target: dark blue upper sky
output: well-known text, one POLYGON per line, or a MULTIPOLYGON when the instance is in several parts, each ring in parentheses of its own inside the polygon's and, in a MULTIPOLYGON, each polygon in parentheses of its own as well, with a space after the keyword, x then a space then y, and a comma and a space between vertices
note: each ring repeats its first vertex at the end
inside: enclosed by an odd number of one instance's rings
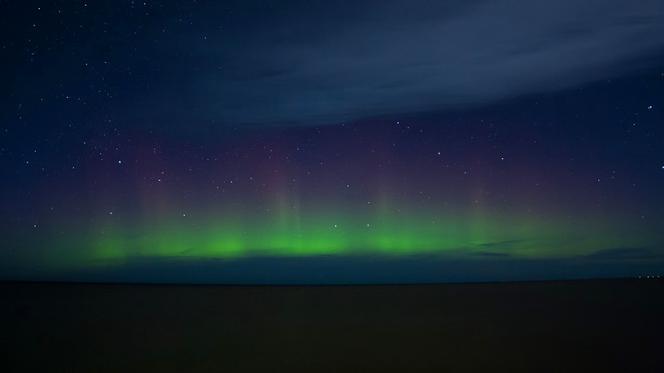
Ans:
POLYGON ((3 102, 5 114, 32 110, 35 100, 43 100, 40 105, 70 105, 97 120, 103 120, 105 111, 124 116, 131 124, 178 119, 182 127, 208 121, 214 126, 245 124, 332 124, 388 115, 436 111, 459 107, 475 107, 505 99, 572 88, 661 66, 664 29, 664 6, 659 0, 465 1, 257 1, 215 1, 3 2, 3 70, 9 95, 3 102))

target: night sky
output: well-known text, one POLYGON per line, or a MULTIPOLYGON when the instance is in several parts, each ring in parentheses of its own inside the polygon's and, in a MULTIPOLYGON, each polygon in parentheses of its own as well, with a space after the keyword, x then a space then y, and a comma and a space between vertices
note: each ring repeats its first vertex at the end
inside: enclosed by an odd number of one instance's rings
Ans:
POLYGON ((263 283, 358 283, 520 280, 664 275, 664 4, 661 0, 533 1, 242 1, 0 1, 0 83, 0 279, 160 282, 263 283))

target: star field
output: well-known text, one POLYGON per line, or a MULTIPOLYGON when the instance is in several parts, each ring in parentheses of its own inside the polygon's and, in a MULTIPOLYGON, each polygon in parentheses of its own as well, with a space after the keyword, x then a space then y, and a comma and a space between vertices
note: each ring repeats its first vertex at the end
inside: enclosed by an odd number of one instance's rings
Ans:
MULTIPOLYGON (((660 18, 662 9, 653 3, 638 9, 623 5, 622 13, 599 8, 599 22, 564 0, 559 14, 551 15, 551 29, 533 31, 532 40, 515 31, 494 36, 519 51, 496 50, 493 39, 482 41, 473 36, 489 11, 418 4, 403 15, 402 27, 392 26, 401 6, 367 2, 345 3, 333 12, 326 3, 198 2, 33 2, 0 4, 2 14, 12 16, 2 27, 3 80, 7 88, 0 104, 0 231, 0 278, 20 278, 251 282, 363 282, 524 279, 638 275, 661 272, 664 267, 664 46, 659 23, 643 18, 639 27, 609 28, 625 14, 649 12, 660 18), (459 28, 460 22, 471 26, 457 41, 485 51, 492 63, 481 62, 473 52, 445 37, 434 43, 438 30, 459 28), (644 33, 652 38, 615 51, 615 45, 644 33), (565 22, 572 22, 586 32, 563 31, 565 22), (576 63, 567 62, 566 55, 587 52, 576 63), (335 30, 336 26, 358 32, 357 38, 335 30), (581 12, 571 20, 565 10, 581 12)), ((531 9, 504 8, 495 17, 520 18, 531 9)))

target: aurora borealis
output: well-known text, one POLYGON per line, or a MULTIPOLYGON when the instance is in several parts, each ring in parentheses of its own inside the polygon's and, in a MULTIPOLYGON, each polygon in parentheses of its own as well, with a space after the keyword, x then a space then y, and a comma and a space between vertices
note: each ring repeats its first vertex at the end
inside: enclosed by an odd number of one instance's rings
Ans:
MULTIPOLYGON (((664 269, 664 61, 662 36, 616 51, 615 43, 644 34, 656 36, 661 25, 644 18, 617 31, 594 23, 596 34, 558 32, 558 22, 593 23, 588 19, 558 19, 531 40, 516 32, 499 35, 522 52, 495 50, 493 42, 467 38, 490 56, 491 63, 483 66, 462 46, 451 57, 431 46, 427 38, 443 24, 455 29, 460 23, 442 16, 452 9, 438 9, 423 21, 420 10, 405 14, 403 35, 387 26, 398 11, 389 6, 375 14, 366 10, 383 5, 347 6, 349 12, 333 16, 349 30, 362 29, 359 38, 330 31, 324 3, 302 11, 294 1, 269 12, 259 6, 229 2, 226 10, 214 4, 167 5, 157 2, 116 8, 55 2, 47 6, 2 4, 16 14, 16 35, 2 49, 14 51, 4 68, 12 93, 2 100, 0 230, 0 277, 12 279, 103 279, 117 281, 199 281, 196 271, 205 266, 204 281, 241 282, 317 282, 319 268, 324 268, 325 282, 449 281, 446 263, 455 263, 454 280, 634 276, 664 269), (583 51, 585 63, 570 63, 562 57, 583 51), (393 39, 409 57, 387 47, 393 39), (373 262, 387 263, 395 275, 383 271, 373 262), (528 53, 543 38, 552 44, 528 53), (386 27, 382 33, 366 27, 364 23, 386 27), (450 75, 434 66, 449 63, 450 75), (366 46, 381 59, 360 52, 366 46), (305 25, 312 28, 308 37, 300 33, 305 25), (246 29, 247 20, 263 21, 246 29), (464 52, 473 64, 462 64, 464 52)), ((459 16, 469 24, 483 23, 483 10, 459 16)), ((606 20, 622 19, 622 13, 605 12, 606 20)))
MULTIPOLYGON (((652 172, 643 165, 631 168, 625 163, 599 168, 592 156, 609 162, 617 154, 584 136, 593 129, 569 129, 574 143, 562 143, 551 133, 560 127, 544 126, 526 137, 521 136, 529 125, 509 124, 457 123, 450 119, 446 124, 424 122, 418 126, 383 122, 346 126, 252 130, 236 133, 221 144, 199 140, 195 146, 172 138, 158 142, 151 138, 124 145, 102 161, 98 149, 113 149, 104 138, 86 140, 87 144, 70 145, 85 153, 80 171, 67 169, 68 179, 41 177, 50 190, 36 195, 31 219, 4 235, 20 249, 3 253, 18 268, 36 268, 49 273, 73 273, 120 268, 148 261, 191 263, 210 260, 227 266, 247 259, 266 258, 278 269, 280 260, 347 258, 391 260, 445 258, 467 261, 481 267, 487 262, 506 260, 542 261, 602 258, 603 253, 625 255, 628 264, 644 260, 630 254, 653 256, 664 239, 661 233, 661 197, 654 194, 636 195, 631 191, 657 189, 640 175, 652 172), (449 135, 454 141, 440 143, 449 135)), ((622 152, 642 152, 646 150, 624 145, 622 152)))

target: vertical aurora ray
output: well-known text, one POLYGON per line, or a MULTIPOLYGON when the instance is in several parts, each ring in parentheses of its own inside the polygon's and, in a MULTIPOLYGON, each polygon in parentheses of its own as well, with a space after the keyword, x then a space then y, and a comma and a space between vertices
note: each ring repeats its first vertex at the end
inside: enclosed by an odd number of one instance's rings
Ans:
MULTIPOLYGON (((154 144, 137 145, 135 165, 95 170, 89 164, 80 189, 66 185, 55 188, 39 206, 55 206, 41 213, 39 228, 25 227, 5 231, 6 242, 13 248, 2 253, 7 272, 63 274, 129 268, 137 264, 149 267, 167 263, 222 263, 231 269, 235 264, 259 259, 271 263, 268 271, 278 271, 279 261, 307 258, 321 262, 340 259, 351 261, 366 258, 395 261, 466 260, 478 267, 508 259, 526 266, 529 261, 555 260, 571 262, 597 257, 606 252, 659 254, 664 244, 662 212, 656 203, 625 191, 625 184, 588 184, 584 177, 568 176, 569 164, 557 165, 535 149, 526 149, 507 165, 480 144, 442 148, 436 142, 425 146, 389 133, 376 137, 377 129, 358 129, 354 138, 343 127, 317 130, 306 129, 244 134, 203 151, 174 142, 158 149, 154 144), (202 163, 199 152, 209 152, 202 163), (545 173, 540 170, 543 164, 550 166, 545 173)), ((425 128, 432 131, 442 128, 438 125, 425 128)), ((594 164, 582 166, 592 170, 594 164)))

